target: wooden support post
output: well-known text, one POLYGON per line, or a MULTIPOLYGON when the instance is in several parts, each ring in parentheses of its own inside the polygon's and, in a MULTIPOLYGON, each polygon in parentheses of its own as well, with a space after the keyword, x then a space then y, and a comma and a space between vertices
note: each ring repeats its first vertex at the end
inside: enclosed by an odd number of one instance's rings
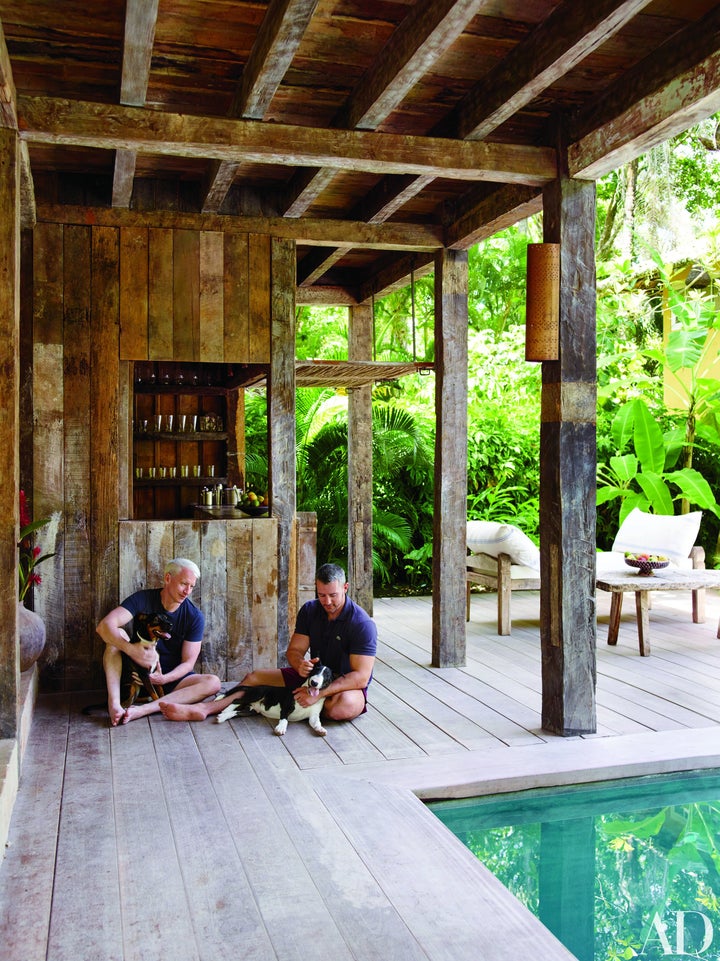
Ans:
POLYGON ((433 599, 432 664, 436 667, 464 666, 466 656, 466 552, 467 472, 468 279, 466 251, 442 250, 435 257, 435 331, 436 393, 435 487, 433 533, 433 599))
POLYGON ((542 728, 564 736, 596 732, 595 494, 596 490, 596 346, 595 323, 596 300, 594 251, 595 183, 559 178, 544 190, 544 240, 561 245, 560 288, 560 337, 559 360, 543 362, 540 459, 541 620, 542 676, 542 728))
MULTIPOLYGON (((372 385, 350 389, 348 408, 348 576, 351 597, 372 616, 373 610, 372 518, 373 470, 372 445, 372 385)), ((371 304, 362 304, 350 308, 348 360, 367 361, 372 359, 373 318, 371 304)))
POLYGON ((18 724, 19 661, 17 637, 17 547, 19 524, 19 331, 20 297, 19 290, 20 246, 19 144, 17 131, 0 126, 0 389, 3 399, 0 415, 0 440, 4 454, 0 464, 0 476, 9 501, 0 521, 0 572, 5 588, 0 596, 0 612, 3 628, 0 632, 0 739, 12 739, 17 736, 18 724))
POLYGON ((296 552, 294 542, 296 502, 295 421, 295 286, 296 274, 295 246, 293 241, 273 238, 271 246, 271 335, 272 343, 268 398, 269 440, 269 489, 272 514, 278 521, 278 548, 277 581, 278 585, 277 628, 278 665, 283 663, 296 613, 294 609, 297 592, 296 552))

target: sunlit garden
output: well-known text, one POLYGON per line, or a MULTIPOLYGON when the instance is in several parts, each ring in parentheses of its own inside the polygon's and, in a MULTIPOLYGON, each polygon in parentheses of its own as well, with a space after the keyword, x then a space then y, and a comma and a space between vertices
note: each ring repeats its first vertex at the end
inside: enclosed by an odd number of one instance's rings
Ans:
MULTIPOLYGON (((597 352, 598 548, 608 548, 620 521, 633 507, 664 514, 703 510, 700 538, 709 568, 719 566, 720 414, 719 308, 720 246, 720 114, 598 182, 596 235, 597 303, 597 352)), ((469 350, 467 518, 513 523, 538 542, 540 365, 524 361, 526 246, 543 238, 541 218, 532 218, 469 250, 469 350)), ((373 516, 374 588, 377 595, 430 592, 431 584, 434 430, 434 377, 415 374, 373 390, 373 516)), ((318 557, 347 564, 347 394, 338 389, 304 388, 297 391, 297 509, 318 513, 318 557)), ((433 361, 433 278, 430 274, 374 304, 374 359, 381 361, 433 361)), ((345 308, 298 308, 298 359, 347 359, 347 317, 345 308)), ((264 486, 267 469, 265 395, 261 391, 247 398, 247 472, 249 484, 264 486)))

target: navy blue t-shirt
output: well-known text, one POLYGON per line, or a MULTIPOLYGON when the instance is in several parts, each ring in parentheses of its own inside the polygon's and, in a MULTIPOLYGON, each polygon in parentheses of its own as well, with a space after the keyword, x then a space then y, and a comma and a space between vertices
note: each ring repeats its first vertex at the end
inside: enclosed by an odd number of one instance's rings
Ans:
POLYGON ((205 623, 204 615, 189 598, 185 599, 175 611, 171 612, 164 608, 161 601, 161 589, 139 590, 122 602, 121 606, 127 610, 134 616, 139 613, 162 613, 169 617, 173 625, 170 639, 159 638, 157 649, 160 660, 162 673, 168 673, 180 664, 182 659, 182 646, 184 641, 195 642, 202 641, 205 623))
POLYGON ((323 607, 317 599, 308 602, 301 607, 296 620, 295 632, 310 637, 310 654, 312 658, 317 657, 337 675, 346 674, 351 671, 349 654, 375 656, 377 649, 377 629, 375 623, 363 609, 346 596, 345 603, 341 612, 335 620, 330 621, 323 607))

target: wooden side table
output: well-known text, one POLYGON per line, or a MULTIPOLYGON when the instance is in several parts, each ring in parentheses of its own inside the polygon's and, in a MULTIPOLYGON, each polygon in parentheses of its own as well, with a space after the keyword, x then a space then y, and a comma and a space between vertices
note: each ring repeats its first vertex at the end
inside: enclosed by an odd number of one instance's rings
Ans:
MULTIPOLYGON (((634 572, 621 570, 603 573, 596 581, 597 588, 612 593, 610 619, 608 634, 608 645, 617 645, 622 606, 623 594, 630 591, 635 593, 639 649, 640 656, 650 656, 649 619, 649 595, 651 591, 693 591, 693 623, 703 623, 705 619, 703 595, 697 593, 706 588, 720 588, 720 571, 699 569, 672 569, 668 568, 646 576, 634 572)), ((720 624, 717 631, 720 638, 720 624)))

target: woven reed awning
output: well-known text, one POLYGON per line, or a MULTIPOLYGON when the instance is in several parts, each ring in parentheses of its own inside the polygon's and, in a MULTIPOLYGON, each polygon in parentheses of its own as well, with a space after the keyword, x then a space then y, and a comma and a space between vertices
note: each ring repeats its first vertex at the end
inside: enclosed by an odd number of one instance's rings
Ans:
POLYGON ((301 387, 314 386, 341 387, 349 388, 367 386, 378 382, 394 380, 416 372, 429 373, 434 369, 434 364, 427 362, 394 363, 388 362, 318 360, 296 361, 296 385, 301 387))

